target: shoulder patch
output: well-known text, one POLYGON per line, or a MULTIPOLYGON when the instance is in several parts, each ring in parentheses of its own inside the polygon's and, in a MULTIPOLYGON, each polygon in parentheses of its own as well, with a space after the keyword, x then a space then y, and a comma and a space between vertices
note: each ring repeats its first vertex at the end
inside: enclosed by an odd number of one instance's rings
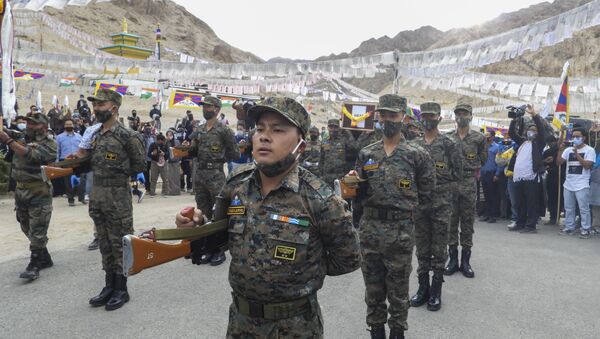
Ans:
POLYGON ((228 174, 227 182, 228 182, 241 175, 245 173, 248 173, 254 170, 256 167, 254 163, 249 163, 238 166, 235 170, 228 174))
POLYGON ((299 175, 300 179, 304 182, 323 199, 326 200, 331 197, 334 193, 333 189, 327 184, 325 182, 309 171, 303 168, 299 167, 299 175))

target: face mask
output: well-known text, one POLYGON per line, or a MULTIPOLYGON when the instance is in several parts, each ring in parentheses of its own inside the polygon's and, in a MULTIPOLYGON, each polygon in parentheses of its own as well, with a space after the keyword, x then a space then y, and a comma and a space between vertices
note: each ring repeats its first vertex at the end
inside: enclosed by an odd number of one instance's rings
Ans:
POLYGON ((581 137, 577 137, 573 139, 573 144, 576 146, 581 146, 579 145, 583 144, 583 139, 581 137))
POLYGON ((95 111, 95 115, 97 120, 101 123, 103 123, 107 122, 111 118, 113 114, 112 111, 108 110, 103 110, 105 111, 95 111))
POLYGON ((132 113, 132 116, 135 117, 136 117, 137 113, 132 113))
POLYGON ((151 130, 150 128, 144 128, 143 132, 146 134, 150 134, 151 130))
POLYGON ((527 131, 527 139, 531 141, 535 139, 537 135, 538 134, 534 131, 527 131))
POLYGON ((239 137, 243 136, 244 132, 242 131, 237 130, 235 133, 235 136, 239 137))
POLYGON ((417 132, 411 131, 408 131, 406 134, 406 138, 409 140, 413 140, 419 137, 421 135, 417 132))
POLYGON ((318 135, 312 135, 311 133, 310 138, 310 140, 313 141, 317 141, 318 139, 318 135))
POLYGON ((65 127, 65 129, 67 132, 71 132, 75 129, 72 127, 65 127))
POLYGON ((21 131, 25 130, 26 126, 26 123, 21 123, 17 124, 17 128, 20 132, 21 131))
POLYGON ((376 122, 375 123, 375 129, 381 130, 382 128, 382 124, 378 121, 376 122))
POLYGON ((401 122, 384 121, 383 126, 383 128, 384 136, 389 137, 387 138, 392 137, 398 134, 401 130, 403 126, 403 123, 401 122))
POLYGON ((255 161, 254 162, 256 166, 265 176, 270 177, 274 177, 283 173, 291 167, 301 154, 296 154, 298 148, 306 141, 302 140, 296 145, 293 151, 284 158, 272 164, 260 164, 255 161))
POLYGON ((465 127, 469 126, 470 122, 471 122, 471 118, 469 117, 458 117, 456 120, 459 127, 465 127))
POLYGON ((54 140, 54 135, 50 134, 48 135, 48 139, 53 140, 54 140))
POLYGON ((205 120, 209 120, 213 118, 215 116, 215 112, 203 111, 203 116, 205 120))
POLYGON ((331 138, 335 138, 339 135, 339 131, 337 130, 333 130, 329 132, 331 138))
POLYGON ((424 129, 428 131, 434 130, 438 125, 439 121, 440 120, 423 120, 422 123, 424 129))

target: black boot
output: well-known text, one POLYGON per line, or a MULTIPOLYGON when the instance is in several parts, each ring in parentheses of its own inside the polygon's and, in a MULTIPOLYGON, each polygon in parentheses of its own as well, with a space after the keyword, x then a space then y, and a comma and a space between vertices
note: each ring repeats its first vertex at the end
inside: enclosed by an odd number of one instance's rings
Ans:
POLYGON ((25 270, 25 271, 20 274, 20 278, 31 280, 35 280, 35 279, 39 278, 40 262, 42 250, 38 249, 32 249, 31 252, 30 261, 25 270))
POLYGON ((418 279, 419 283, 419 287, 416 293, 410 300, 410 304, 414 307, 418 307, 426 303, 429 297, 429 290, 430 286, 429 277, 429 271, 423 274, 419 274, 418 279))
POLYGON ((465 277, 469 278, 473 278, 474 276, 474 272, 471 267, 470 262, 471 251, 470 247, 463 247, 461 253, 461 265, 460 269, 465 277))
POLYGON ((386 336, 385 325, 383 324, 379 325, 372 325, 369 331, 371 335, 371 339, 386 339, 386 336))
POLYGON ((441 307, 442 301, 441 299, 442 285, 444 281, 443 279, 443 275, 441 272, 433 275, 432 282, 430 291, 430 295, 429 299, 427 303, 427 309, 431 311, 438 311, 441 307))
POLYGON ((114 290, 114 284, 115 274, 107 272, 105 276, 105 286, 98 295, 94 297, 89 300, 89 304, 95 307, 104 306, 108 302, 112 295, 114 290))
POLYGON ((47 249, 48 248, 45 248, 41 250, 40 267, 40 269, 48 268, 53 266, 53 262, 51 257, 47 249))
POLYGON ((449 260, 447 266, 446 266, 444 271, 444 275, 451 275, 459 271, 458 256, 458 250, 456 245, 451 245, 453 246, 449 246, 449 260))
POLYGON ((106 304, 105 309, 109 311, 111 310, 115 310, 123 306, 127 302, 128 302, 130 298, 127 289, 127 278, 120 274, 116 274, 115 279, 114 290, 110 299, 106 304))
POLYGON ((390 328, 390 334, 389 339, 404 339, 404 329, 390 328))

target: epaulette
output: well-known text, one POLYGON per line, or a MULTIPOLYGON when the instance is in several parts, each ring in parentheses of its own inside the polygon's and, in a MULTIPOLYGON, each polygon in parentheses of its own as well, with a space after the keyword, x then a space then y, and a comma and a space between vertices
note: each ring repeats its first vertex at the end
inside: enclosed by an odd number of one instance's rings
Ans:
POLYGON ((324 200, 329 199, 334 193, 333 189, 321 179, 309 171, 303 168, 299 167, 299 176, 300 180, 306 182, 307 186, 313 190, 324 200))
POLYGON ((240 176, 245 173, 248 174, 252 171, 255 170, 256 167, 254 163, 247 163, 236 167, 236 169, 232 171, 232 172, 228 174, 227 181, 228 182, 235 178, 240 176))

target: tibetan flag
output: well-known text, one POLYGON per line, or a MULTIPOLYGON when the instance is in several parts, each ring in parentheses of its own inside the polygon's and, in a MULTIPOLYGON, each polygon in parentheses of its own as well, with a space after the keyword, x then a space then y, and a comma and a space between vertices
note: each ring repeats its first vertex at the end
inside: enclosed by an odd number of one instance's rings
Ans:
POLYGON ((68 77, 64 78, 61 78, 60 82, 59 87, 67 87, 74 86, 76 81, 77 81, 77 78, 73 77, 68 77))
POLYGON ((45 76, 43 75, 45 74, 38 73, 28 72, 20 70, 15 70, 14 75, 15 80, 30 80, 39 79, 45 76))
POLYGON ((421 112, 419 108, 415 108, 408 106, 407 105, 407 109, 406 114, 416 121, 420 121, 420 114, 421 112))
POLYGON ((199 91, 179 89, 172 89, 169 102, 169 108, 200 108, 203 104, 203 93, 199 91))
POLYGON ((126 85, 114 84, 97 82, 94 94, 95 96, 98 90, 98 89, 103 88, 109 89, 117 92, 122 95, 125 95, 127 92, 128 86, 126 85))
POLYGON ((140 98, 145 99, 149 99, 158 95, 159 90, 154 88, 142 88, 140 95, 140 98))
POLYGON ((552 123, 556 128, 561 129, 562 126, 568 126, 569 122, 569 74, 569 62, 566 62, 563 68, 563 71, 561 77, 563 83, 561 89, 555 111, 554 117, 552 123))

